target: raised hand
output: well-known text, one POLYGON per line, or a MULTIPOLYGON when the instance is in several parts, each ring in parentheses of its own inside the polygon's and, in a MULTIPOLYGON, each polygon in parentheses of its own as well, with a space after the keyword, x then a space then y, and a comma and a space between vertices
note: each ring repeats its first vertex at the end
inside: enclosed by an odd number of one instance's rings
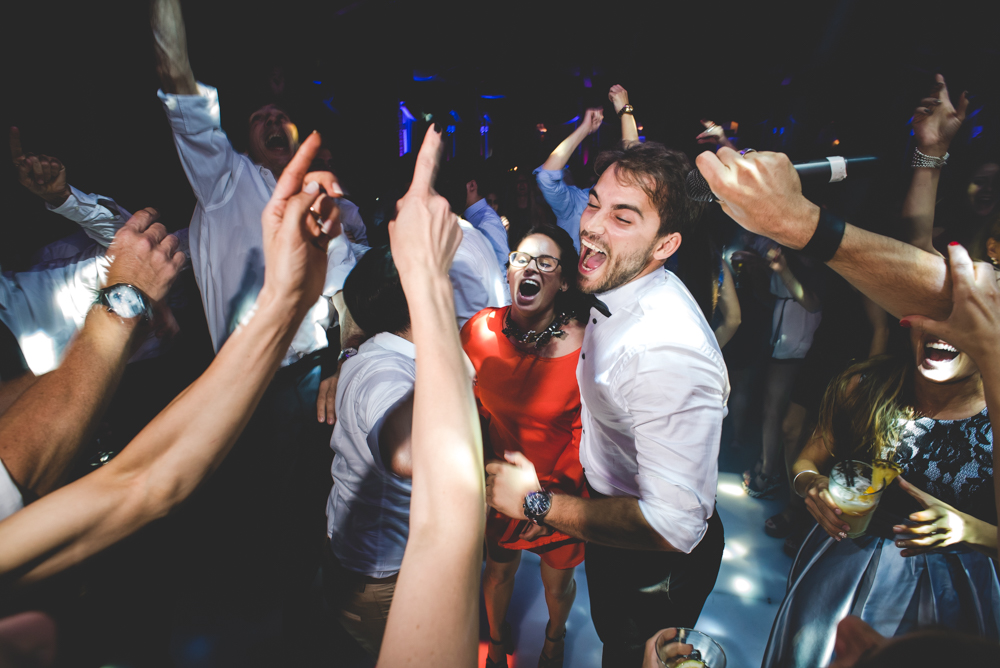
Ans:
POLYGON ((781 249, 777 247, 767 251, 767 260, 772 271, 779 274, 788 268, 787 261, 781 249))
POLYGON ((624 106, 629 102, 627 90, 620 85, 616 84, 611 87, 609 94, 609 99, 612 103, 616 113, 619 113, 624 106))
POLYGON ((580 127, 586 130, 587 135, 592 134, 599 129, 603 121, 603 110, 599 108, 588 108, 585 112, 580 127))
POLYGON ((178 250, 179 242, 175 236, 167 233, 166 228, 158 222, 159 214, 155 209, 146 208, 133 215, 116 234, 107 252, 112 261, 105 282, 106 287, 124 283, 138 288, 156 303, 164 298, 185 261, 185 255, 178 250))
POLYGON ((307 172, 321 145, 321 140, 318 132, 313 132, 302 144, 282 173, 273 193, 261 216, 265 265, 265 279, 262 294, 268 291, 277 298, 291 301, 297 308, 308 310, 318 299, 324 282, 327 263, 327 243, 340 233, 339 211, 334 195, 343 194, 334 176, 328 172, 307 172))
POLYGON ((697 156, 696 164, 726 213, 747 230, 798 248, 806 244, 796 245, 784 240, 802 238, 805 231, 811 236, 819 218, 820 208, 802 196, 800 180, 790 160, 785 154, 759 151, 743 155, 727 147, 721 147, 716 154, 706 151, 697 156))
POLYGON ((996 273, 989 264, 973 262, 965 248, 955 242, 948 247, 950 272, 952 281, 952 297, 954 305, 948 318, 942 322, 914 315, 904 317, 899 324, 936 335, 967 354, 983 368, 1000 354, 1000 291, 997 284, 996 273))
POLYGON ((921 100, 913 115, 912 124, 918 150, 934 157, 942 157, 946 153, 951 142, 964 120, 968 103, 967 92, 963 92, 959 98, 957 107, 952 104, 944 78, 941 74, 936 74, 936 83, 927 97, 921 100))
POLYGON ((697 135, 696 139, 699 144, 709 144, 719 146, 726 146, 730 148, 735 148, 734 144, 726 138, 725 132, 722 126, 716 124, 712 121, 707 119, 701 119, 701 123, 705 127, 705 131, 697 135))
POLYGON ((57 207, 65 202, 70 195, 70 191, 66 178, 66 169, 59 159, 43 155, 25 154, 22 148, 19 129, 15 127, 10 127, 10 145, 12 161, 18 173, 18 181, 34 194, 42 198, 51 205, 57 207))
POLYGON ((452 213, 447 200, 434 191, 433 185, 438 169, 442 144, 440 132, 433 125, 427 132, 417 158, 413 179, 407 193, 397 202, 397 216, 388 226, 392 255, 405 292, 409 292, 408 285, 419 279, 447 276, 455 254, 461 242, 462 232, 456 215, 452 213))

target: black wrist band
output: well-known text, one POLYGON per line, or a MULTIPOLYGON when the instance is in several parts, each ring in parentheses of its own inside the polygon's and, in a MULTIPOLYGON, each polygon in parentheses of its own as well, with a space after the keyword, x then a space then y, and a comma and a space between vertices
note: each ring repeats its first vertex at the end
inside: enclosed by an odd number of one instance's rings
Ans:
POLYGON ((817 227, 809 242, 800 250, 803 254, 823 262, 827 262, 833 258, 837 251, 843 238, 846 226, 845 222, 824 209, 821 208, 817 227))

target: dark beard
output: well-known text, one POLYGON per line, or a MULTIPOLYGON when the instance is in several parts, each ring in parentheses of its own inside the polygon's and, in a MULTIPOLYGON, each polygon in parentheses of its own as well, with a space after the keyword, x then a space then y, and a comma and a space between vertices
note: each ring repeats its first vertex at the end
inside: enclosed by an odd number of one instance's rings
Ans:
POLYGON ((601 282, 594 287, 585 287, 578 285, 583 293, 587 294, 604 293, 626 284, 635 278, 647 265, 653 253, 656 243, 654 242, 644 251, 639 251, 629 255, 613 259, 609 256, 605 262, 609 263, 613 261, 615 266, 611 267, 601 282))

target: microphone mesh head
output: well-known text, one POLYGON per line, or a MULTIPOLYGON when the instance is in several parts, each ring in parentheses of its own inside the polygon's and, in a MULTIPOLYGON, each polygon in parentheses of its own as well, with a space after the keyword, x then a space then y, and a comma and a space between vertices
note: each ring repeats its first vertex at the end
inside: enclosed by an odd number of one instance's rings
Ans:
POLYGON ((702 202, 713 202, 717 200, 709 185, 697 168, 691 170, 686 179, 686 191, 689 198, 695 201, 702 202))

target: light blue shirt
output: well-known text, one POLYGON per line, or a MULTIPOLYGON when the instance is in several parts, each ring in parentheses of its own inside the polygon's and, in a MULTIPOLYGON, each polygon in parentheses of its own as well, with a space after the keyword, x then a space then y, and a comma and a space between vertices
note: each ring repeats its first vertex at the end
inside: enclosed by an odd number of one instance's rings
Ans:
POLYGON ((589 191, 565 183, 563 170, 547 170, 540 167, 533 171, 539 188, 545 200, 556 215, 558 226, 568 232, 578 253, 580 249, 579 237, 581 216, 589 201, 589 191))
POLYGON ((497 213, 487 203, 484 197, 465 210, 463 217, 487 238, 495 253, 501 270, 506 265, 510 251, 508 245, 506 231, 497 213))

